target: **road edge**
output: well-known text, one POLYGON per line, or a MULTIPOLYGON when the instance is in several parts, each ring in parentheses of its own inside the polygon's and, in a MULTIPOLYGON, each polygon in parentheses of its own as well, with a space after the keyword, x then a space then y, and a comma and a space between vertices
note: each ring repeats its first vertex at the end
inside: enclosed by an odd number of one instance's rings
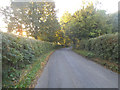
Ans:
POLYGON ((37 82, 41 75, 44 69, 47 64, 48 61, 50 57, 56 50, 52 50, 49 55, 45 58, 44 62, 40 63, 43 65, 41 65, 41 69, 39 69, 39 70, 36 74, 36 75, 35 79, 34 79, 29 87, 30 88, 35 88, 35 87, 37 84, 37 82))
MULTIPOLYGON (((105 64, 103 64, 99 61, 97 60, 98 58, 92 57, 94 58, 86 57, 86 56, 75 51, 75 49, 72 50, 72 51, 78 54, 79 55, 80 55, 88 60, 92 61, 100 65, 105 68, 110 70, 118 74, 120 74, 120 72, 119 72, 116 70, 110 68, 112 67, 109 61, 108 63, 106 60, 105 64)), ((103 59, 101 59, 99 58, 101 60, 103 59)), ((117 64, 117 66, 118 66, 118 65, 117 64)))

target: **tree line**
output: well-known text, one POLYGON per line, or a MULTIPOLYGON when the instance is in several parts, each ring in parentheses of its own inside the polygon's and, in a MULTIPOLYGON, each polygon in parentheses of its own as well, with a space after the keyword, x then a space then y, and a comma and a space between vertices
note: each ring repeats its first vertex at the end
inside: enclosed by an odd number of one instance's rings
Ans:
POLYGON ((8 25, 8 32, 16 31, 17 33, 19 26, 24 25, 25 27, 23 28, 27 31, 27 35, 29 35, 35 38, 36 39, 38 39, 51 42, 55 42, 56 40, 56 33, 55 33, 59 28, 60 30, 60 26, 56 16, 55 5, 55 3, 53 2, 25 2, 27 3, 23 2, 11 2, 11 5, 8 7, 1 9, 1 13, 5 15, 5 21, 8 25))
POLYGON ((72 44, 75 44, 81 40, 84 39, 94 38, 105 34, 114 33, 118 32, 118 12, 117 12, 113 14, 106 14, 106 11, 97 9, 92 2, 89 2, 86 6, 83 2, 83 5, 80 10, 78 10, 72 14, 66 11, 60 19, 60 23, 58 20, 56 15, 57 11, 55 9, 55 3, 53 2, 30 2, 24 3, 12 2, 10 6, 0 10, 3 15, 5 15, 5 21, 8 25, 8 32, 16 31, 17 32, 18 31, 18 27, 23 24, 25 26, 24 29, 26 30, 27 34, 28 35, 34 37, 35 39, 39 39, 45 41, 53 42, 68 46, 72 44))
POLYGON ((64 37, 65 35, 65 41, 68 43, 64 43, 68 45, 72 42, 70 41, 72 41, 74 45, 80 42, 80 40, 93 38, 106 34, 114 33, 118 32, 118 12, 117 12, 113 14, 106 14, 106 11, 104 10, 100 10, 95 7, 91 1, 86 7, 84 6, 83 5, 82 9, 76 11, 76 12, 72 14, 68 12, 65 12, 63 16, 62 16, 60 21, 61 29, 61 30, 65 32, 64 37))

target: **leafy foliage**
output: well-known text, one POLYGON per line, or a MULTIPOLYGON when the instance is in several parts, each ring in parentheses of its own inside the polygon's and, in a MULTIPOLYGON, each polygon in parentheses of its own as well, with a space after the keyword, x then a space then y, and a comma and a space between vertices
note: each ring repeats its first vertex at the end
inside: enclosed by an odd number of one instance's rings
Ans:
POLYGON ((77 49, 79 50, 74 50, 75 52, 79 54, 89 58, 93 58, 95 55, 95 54, 89 51, 81 50, 77 49))
POLYGON ((44 66, 43 63, 46 64, 47 60, 46 62, 46 57, 47 59, 48 55, 50 55, 51 51, 50 51, 46 53, 36 60, 33 64, 29 65, 25 71, 23 72, 26 72, 21 75, 23 75, 20 81, 14 86, 12 87, 19 88, 27 88, 31 87, 29 86, 36 83, 33 83, 33 80, 36 78, 37 74, 41 74, 38 72, 41 71, 43 66, 44 66))
POLYGON ((82 39, 87 39, 97 37, 101 35, 108 34, 106 33, 111 33, 112 29, 112 24, 107 22, 109 21, 109 20, 108 16, 110 15, 106 14, 107 13, 103 10, 97 10, 93 4, 94 3, 88 3, 88 4, 85 8, 83 5, 82 9, 81 9, 77 11, 72 15, 70 13, 66 12, 62 17, 60 22, 64 31, 65 31, 65 36, 68 36, 71 40, 73 43, 74 44, 78 43, 76 42, 82 39))
POLYGON ((87 40, 81 40, 78 47, 76 48, 79 49, 90 51, 94 53, 95 53, 95 55, 104 59, 114 61, 118 61, 118 33, 116 34, 108 34, 95 38, 94 38, 87 40))
POLYGON ((18 78, 19 79, 22 68, 23 69, 28 65, 32 63, 36 60, 37 57, 39 57, 44 54, 48 52, 54 48, 55 46, 55 44, 47 42, 25 38, 19 36, 17 37, 11 34, 6 33, 2 33, 3 36, 2 45, 3 43, 2 48, 2 61, 3 59, 2 63, 3 69, 2 71, 3 75, 3 87, 10 87, 8 86, 13 85, 13 82, 17 82, 18 78))
POLYGON ((29 33, 26 33, 32 36, 36 38, 34 39, 38 39, 39 38, 40 40, 54 42, 56 41, 55 34, 56 31, 60 29, 60 26, 57 19, 56 14, 55 7, 55 3, 53 2, 25 2, 27 3, 21 2, 13 2, 12 1, 11 6, 1 9, 1 13, 7 18, 5 20, 8 25, 8 30, 9 32, 16 31, 16 32, 20 30, 18 30, 22 25, 26 26, 23 28, 23 27, 21 28, 25 30, 29 33))
POLYGON ((95 62, 100 64, 109 69, 115 72, 116 72, 120 73, 118 66, 118 62, 113 62, 106 60, 104 60, 100 58, 97 56, 96 55, 96 54, 90 51, 83 50, 79 49, 74 49, 72 50, 79 54, 85 57, 89 58, 89 60, 95 61, 95 62))
POLYGON ((109 19, 108 23, 111 23, 112 25, 112 33, 114 33, 118 32, 118 17, 120 14, 120 13, 117 12, 109 15, 109 19))

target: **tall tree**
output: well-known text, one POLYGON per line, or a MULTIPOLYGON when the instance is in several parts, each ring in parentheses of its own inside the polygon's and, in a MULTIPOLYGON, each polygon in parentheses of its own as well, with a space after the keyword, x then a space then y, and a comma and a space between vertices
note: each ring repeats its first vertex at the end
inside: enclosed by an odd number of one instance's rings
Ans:
POLYGON ((116 13, 110 14, 108 18, 108 23, 112 24, 112 33, 114 33, 118 32, 118 17, 119 13, 117 11, 116 13))
MULTIPOLYGON (((8 21, 7 21, 9 29, 9 31, 13 31, 13 30, 17 31, 18 27, 18 25, 22 25, 22 23, 25 27, 25 29, 29 34, 37 39, 39 36, 42 40, 53 41, 54 41, 54 39, 50 39, 55 35, 55 30, 56 32, 59 28, 60 27, 58 21, 56 17, 55 4, 54 2, 29 2, 25 3, 21 2, 12 2, 11 5, 11 7, 9 7, 9 15, 6 15, 8 21), (8 18, 9 16, 9 20, 8 18), (43 37, 44 36, 46 37, 43 37)), ((3 10, 3 14, 4 13, 6 9, 7 11, 7 8, 3 10)))
POLYGON ((62 24, 61 24, 63 28, 64 26, 65 35, 68 36, 69 36, 69 37, 72 41, 75 44, 81 40, 82 39, 87 39, 96 37, 104 34, 109 33, 111 32, 112 26, 110 23, 107 22, 109 21, 108 16, 110 15, 106 14, 107 13, 103 10, 97 10, 91 1, 90 4, 88 1, 87 6, 83 6, 82 9, 81 9, 77 11, 72 15, 71 14, 71 18, 69 20, 70 14, 66 14, 66 13, 63 15, 61 20, 62 24))
POLYGON ((68 36, 67 35, 67 31, 69 31, 70 27, 68 24, 69 24, 72 19, 72 15, 67 11, 67 13, 66 11, 60 19, 61 30, 63 33, 62 37, 63 35, 63 41, 66 46, 70 44, 70 41, 68 36))

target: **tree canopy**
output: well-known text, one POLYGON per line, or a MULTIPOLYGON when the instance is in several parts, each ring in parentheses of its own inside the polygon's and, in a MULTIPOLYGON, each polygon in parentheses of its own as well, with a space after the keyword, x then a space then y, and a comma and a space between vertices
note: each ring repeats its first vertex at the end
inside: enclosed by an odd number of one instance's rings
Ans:
POLYGON ((74 13, 73 14, 73 15, 67 12, 63 14, 63 15, 60 21, 61 26, 61 29, 65 30, 64 31, 66 36, 67 36, 72 40, 74 44, 78 41, 80 41, 82 39, 87 39, 97 37, 101 35, 108 34, 106 33, 111 33, 112 31, 112 23, 108 22, 110 21, 109 15, 108 13, 107 15, 105 10, 100 10, 96 9, 92 2, 89 2, 87 6, 85 8, 83 5, 82 9, 78 10, 74 13))
POLYGON ((55 4, 54 2, 26 2, 28 3, 20 2, 12 2, 10 7, 7 7, 1 11, 4 11, 2 12, 6 17, 6 22, 8 25, 8 31, 11 32, 14 30, 14 31, 18 31, 18 28, 23 25, 26 27, 24 27, 25 29, 28 33, 30 35, 36 38, 36 39, 38 38, 42 40, 49 41, 55 41, 55 37, 56 31, 60 29, 60 26, 56 17, 55 4))
POLYGON ((16 2, 12 2, 10 7, 7 7, 1 10, 2 14, 4 14, 6 19, 5 20, 5 21, 8 25, 8 30, 9 32, 16 31, 21 31, 22 29, 26 30, 27 34, 31 36, 44 41, 55 42, 57 43, 58 42, 63 45, 70 45, 71 42, 75 44, 76 43, 83 39, 85 39, 94 38, 105 34, 112 33, 116 33, 118 30, 118 13, 110 14, 106 14, 106 11, 104 10, 100 10, 96 8, 93 3, 88 1, 89 2, 85 3, 84 0, 83 1, 83 6, 81 6, 81 8, 72 14, 67 11, 66 11, 60 19, 60 21, 59 22, 56 16, 55 3, 53 2, 30 2, 24 3, 16 2), (24 27, 21 26, 24 25, 24 27))

